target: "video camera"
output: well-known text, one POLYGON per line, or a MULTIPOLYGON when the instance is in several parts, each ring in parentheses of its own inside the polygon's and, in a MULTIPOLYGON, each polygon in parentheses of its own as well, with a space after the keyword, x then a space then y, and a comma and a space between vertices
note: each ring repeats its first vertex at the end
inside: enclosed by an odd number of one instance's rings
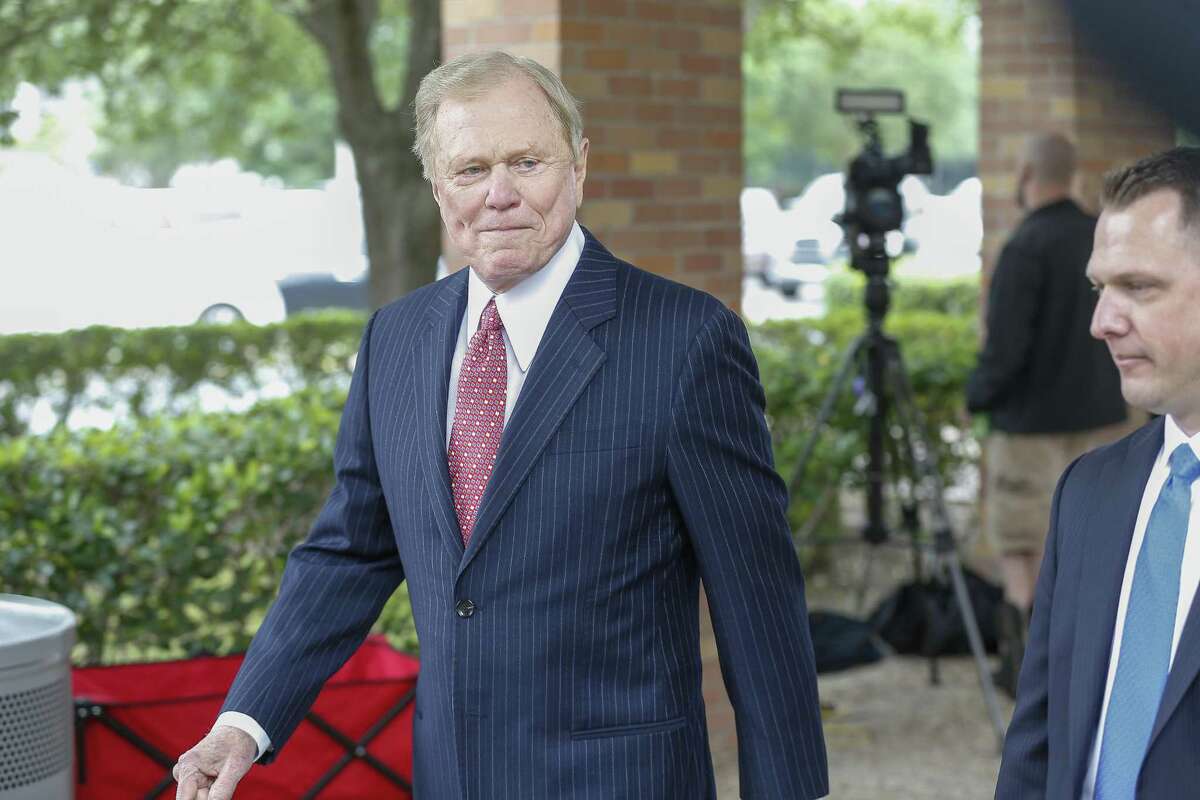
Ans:
POLYGON ((861 152, 851 160, 845 178, 845 208, 834 220, 843 228, 852 255, 851 266, 869 273, 881 268, 886 271, 885 233, 901 228, 904 218, 904 207, 898 188, 901 180, 908 174, 927 175, 932 173, 933 161, 928 142, 929 126, 909 118, 910 142, 907 152, 890 157, 884 155, 876 115, 905 113, 905 100, 902 91, 890 89, 859 90, 837 89, 835 107, 839 113, 857 116, 858 128, 866 140, 861 152))

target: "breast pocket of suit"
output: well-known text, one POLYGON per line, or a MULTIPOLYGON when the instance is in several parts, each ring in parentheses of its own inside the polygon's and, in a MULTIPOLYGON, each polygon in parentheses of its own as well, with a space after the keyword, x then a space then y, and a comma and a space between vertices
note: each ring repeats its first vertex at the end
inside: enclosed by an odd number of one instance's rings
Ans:
POLYGON ((547 448, 548 454, 559 454, 616 451, 640 448, 646 444, 643 425, 637 423, 616 423, 608 425, 596 426, 565 427, 557 432, 547 448))

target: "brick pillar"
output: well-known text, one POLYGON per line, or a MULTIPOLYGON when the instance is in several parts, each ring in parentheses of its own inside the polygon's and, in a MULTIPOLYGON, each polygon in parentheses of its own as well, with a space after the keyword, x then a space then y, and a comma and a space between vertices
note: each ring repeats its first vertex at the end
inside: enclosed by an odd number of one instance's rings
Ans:
POLYGON ((568 88, 583 102, 584 132, 591 142, 588 176, 579 220, 616 254, 638 266, 709 291, 734 308, 739 306, 741 278, 739 195, 742 184, 741 137, 741 0, 443 0, 443 44, 446 59, 468 51, 495 48, 534 58, 559 72, 568 88))
POLYGON ((1059 2, 1044 0, 981 0, 980 175, 983 183, 984 241, 983 263, 989 276, 1001 246, 1021 216, 1014 203, 1017 162, 1027 133, 1056 130, 1068 136, 1078 147, 1077 201, 1096 211, 1101 177, 1109 169, 1174 145, 1174 128, 1168 119, 1137 101, 1136 96, 1101 63, 1093 58, 1077 37, 1059 2))

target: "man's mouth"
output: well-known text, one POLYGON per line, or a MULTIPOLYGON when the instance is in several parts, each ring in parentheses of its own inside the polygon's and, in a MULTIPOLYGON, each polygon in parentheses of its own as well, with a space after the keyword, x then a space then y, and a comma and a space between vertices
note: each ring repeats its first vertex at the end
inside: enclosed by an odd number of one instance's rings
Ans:
POLYGON ((1124 354, 1116 354, 1112 354, 1114 362, 1119 369, 1130 368, 1143 364, 1150 364, 1150 359, 1142 355, 1124 354))

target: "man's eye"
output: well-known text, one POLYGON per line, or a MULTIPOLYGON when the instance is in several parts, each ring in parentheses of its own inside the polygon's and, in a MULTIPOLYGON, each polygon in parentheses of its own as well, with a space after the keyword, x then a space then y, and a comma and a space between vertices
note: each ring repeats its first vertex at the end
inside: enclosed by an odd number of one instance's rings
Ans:
POLYGON ((535 168, 538 164, 537 160, 530 158, 526 158, 518 161, 517 166, 519 169, 528 170, 535 168))
POLYGON ((463 176, 470 177, 477 176, 482 173, 482 168, 478 166, 469 166, 460 170, 459 174, 463 176))

